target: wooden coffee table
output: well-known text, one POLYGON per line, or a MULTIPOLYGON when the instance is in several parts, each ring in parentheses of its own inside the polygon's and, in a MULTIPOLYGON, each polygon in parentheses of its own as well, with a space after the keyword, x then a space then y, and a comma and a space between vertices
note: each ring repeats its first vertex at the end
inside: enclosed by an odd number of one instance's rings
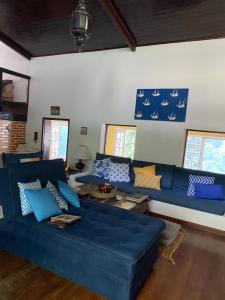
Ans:
POLYGON ((117 197, 119 196, 121 200, 115 199, 117 198, 110 199, 99 199, 90 195, 90 188, 94 185, 83 185, 75 189, 79 197, 82 198, 94 201, 100 203, 105 203, 116 207, 125 209, 139 213, 144 214, 149 214, 149 208, 148 203, 151 199, 152 198, 148 197, 140 203, 132 202, 134 201, 130 201, 125 198, 132 195, 125 192, 117 191, 116 194, 117 197))

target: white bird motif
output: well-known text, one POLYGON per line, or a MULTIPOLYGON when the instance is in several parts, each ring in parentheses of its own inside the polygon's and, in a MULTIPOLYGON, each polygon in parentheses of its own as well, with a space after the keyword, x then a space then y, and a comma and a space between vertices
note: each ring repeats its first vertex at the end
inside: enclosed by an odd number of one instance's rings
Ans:
POLYGON ((151 95, 155 97, 160 96, 160 92, 156 90, 152 93, 153 94, 151 95))
POLYGON ((179 102, 176 106, 181 109, 184 108, 185 108, 185 102, 183 101, 184 102, 180 101, 179 102))
POLYGON ((170 103, 166 100, 164 100, 161 102, 161 106, 168 106, 169 104, 170 103))
POLYGON ((143 115, 142 111, 138 111, 135 115, 137 118, 141 118, 143 115))
POLYGON ((168 116, 168 119, 172 121, 175 120, 176 120, 176 114, 172 113, 170 113, 172 114, 168 116))
POLYGON ((149 99, 146 98, 144 102, 143 103, 144 106, 150 106, 151 105, 151 101, 150 103, 149 99))
POLYGON ((156 113, 157 112, 153 112, 153 114, 151 116, 152 119, 158 119, 159 117, 158 112, 156 113))
POLYGON ((139 98, 143 98, 144 96, 144 91, 142 90, 141 89, 139 93, 137 93, 137 95, 139 98))
POLYGON ((173 91, 171 94, 170 92, 170 96, 174 97, 178 97, 179 95, 178 90, 173 90, 173 91))

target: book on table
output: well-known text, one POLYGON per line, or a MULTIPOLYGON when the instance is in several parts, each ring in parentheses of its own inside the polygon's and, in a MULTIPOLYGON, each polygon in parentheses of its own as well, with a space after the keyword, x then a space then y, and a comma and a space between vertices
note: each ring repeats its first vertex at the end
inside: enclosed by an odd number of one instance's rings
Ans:
POLYGON ((116 207, 124 209, 131 210, 135 207, 136 207, 136 204, 128 201, 118 201, 112 204, 112 205, 116 207))
POLYGON ((60 228, 64 228, 69 225, 72 224, 77 221, 81 219, 81 217, 76 215, 62 214, 60 215, 56 215, 58 216, 51 217, 50 221, 48 223, 55 226, 60 228))
POLYGON ((126 196, 126 200, 131 201, 137 203, 141 203, 147 199, 148 198, 150 197, 147 195, 142 194, 138 193, 133 193, 135 194, 129 194, 126 196))

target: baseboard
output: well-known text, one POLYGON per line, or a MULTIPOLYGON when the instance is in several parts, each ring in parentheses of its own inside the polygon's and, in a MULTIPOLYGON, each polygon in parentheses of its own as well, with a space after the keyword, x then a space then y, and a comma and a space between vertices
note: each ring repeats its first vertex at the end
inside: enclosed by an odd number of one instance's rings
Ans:
POLYGON ((195 210, 174 205, 162 202, 155 200, 151 200, 149 203, 150 214, 168 220, 173 221, 185 226, 199 230, 209 232, 225 237, 225 216, 221 216, 207 213, 195 210))

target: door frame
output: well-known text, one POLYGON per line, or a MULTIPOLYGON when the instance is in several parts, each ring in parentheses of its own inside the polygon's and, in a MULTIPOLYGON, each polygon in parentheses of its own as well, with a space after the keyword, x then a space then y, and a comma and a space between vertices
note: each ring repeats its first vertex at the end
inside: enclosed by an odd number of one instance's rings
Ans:
POLYGON ((66 167, 68 159, 68 154, 69 138, 70 123, 70 119, 66 118, 55 118, 47 117, 43 117, 42 120, 42 128, 41 143, 41 149, 43 152, 43 143, 44 127, 44 121, 47 120, 51 120, 66 121, 68 122, 68 131, 67 146, 66 157, 65 164, 66 167))

